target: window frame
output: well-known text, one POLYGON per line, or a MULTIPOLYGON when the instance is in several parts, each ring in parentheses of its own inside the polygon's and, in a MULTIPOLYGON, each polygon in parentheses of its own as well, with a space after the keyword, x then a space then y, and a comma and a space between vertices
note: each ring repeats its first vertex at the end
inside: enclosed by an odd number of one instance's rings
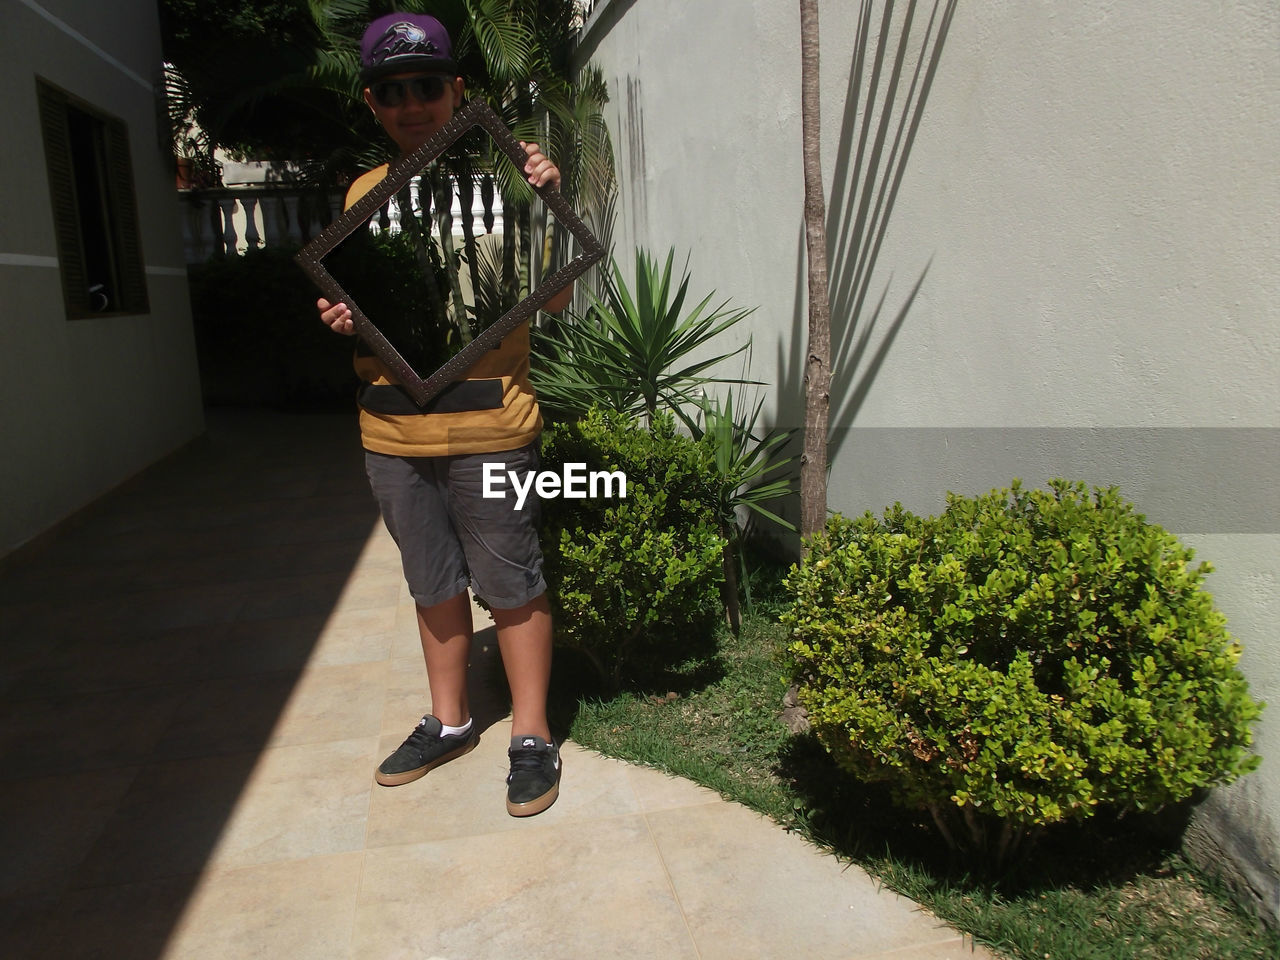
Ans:
POLYGON ((123 120, 37 75, 35 79, 57 254, 67 320, 91 319, 146 314, 150 312, 127 123, 123 120), (101 133, 102 154, 94 158, 94 176, 104 185, 102 239, 120 303, 111 309, 94 310, 89 299, 88 257, 86 253, 86 228, 81 215, 77 184, 76 157, 72 142, 72 110, 88 117, 101 133))

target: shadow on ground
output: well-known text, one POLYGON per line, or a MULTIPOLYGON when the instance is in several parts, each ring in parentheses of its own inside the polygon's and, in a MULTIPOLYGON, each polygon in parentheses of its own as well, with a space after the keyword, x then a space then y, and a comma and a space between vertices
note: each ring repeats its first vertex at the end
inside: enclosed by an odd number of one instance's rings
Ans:
POLYGON ((863 862, 883 858, 920 869, 942 884, 952 879, 974 882, 1013 897, 1063 887, 1087 889, 1127 882, 1140 874, 1156 871, 1178 848, 1191 811, 1189 803, 1157 814, 1120 816, 1103 811, 1086 821, 1047 829, 1016 863, 997 873, 971 858, 948 849, 925 811, 912 810, 894 804, 886 785, 859 782, 839 769, 813 734, 793 737, 780 757, 778 772, 802 798, 814 837, 838 853, 863 862))
MULTIPOLYGON (((5 558, 0 571, 0 847, 0 937, 6 957, 96 955, 138 960, 159 957, 283 712, 331 613, 340 604, 361 603, 343 592, 378 518, 367 488, 354 417, 240 411, 211 413, 206 435, 98 502, 42 540, 5 558), (90 946, 93 920, 127 900, 134 912, 128 941, 90 946)), ((394 569, 383 580, 396 591, 394 569)))

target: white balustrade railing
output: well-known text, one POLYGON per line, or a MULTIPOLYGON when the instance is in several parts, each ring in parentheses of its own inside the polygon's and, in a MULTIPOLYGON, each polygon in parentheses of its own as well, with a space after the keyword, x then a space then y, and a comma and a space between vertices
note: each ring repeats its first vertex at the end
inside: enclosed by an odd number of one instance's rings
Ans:
MULTIPOLYGON (((340 214, 343 198, 339 192, 325 197, 319 193, 280 186, 251 186, 243 187, 180 191, 184 209, 183 225, 186 262, 197 263, 228 253, 243 254, 246 250, 263 247, 298 247, 311 239, 340 214)), ((474 235, 502 232, 502 203, 496 192, 488 192, 473 188, 469 211, 474 235)), ((379 214, 370 220, 369 229, 376 234, 386 229, 391 235, 400 232, 402 211, 395 197, 379 214)), ((451 215, 453 236, 460 241, 464 237, 461 203, 456 188, 452 193, 451 215)), ((419 177, 410 183, 410 204, 415 215, 420 215, 423 207, 419 177)))

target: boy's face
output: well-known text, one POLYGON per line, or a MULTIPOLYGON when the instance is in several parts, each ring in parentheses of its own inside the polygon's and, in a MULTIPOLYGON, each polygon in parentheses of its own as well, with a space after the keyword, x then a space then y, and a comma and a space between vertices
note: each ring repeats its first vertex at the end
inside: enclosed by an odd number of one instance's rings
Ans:
POLYGON ((405 73, 382 78, 364 89, 364 99, 379 122, 404 154, 410 153, 423 144, 451 118, 455 109, 461 106, 464 87, 462 78, 433 73, 405 73))

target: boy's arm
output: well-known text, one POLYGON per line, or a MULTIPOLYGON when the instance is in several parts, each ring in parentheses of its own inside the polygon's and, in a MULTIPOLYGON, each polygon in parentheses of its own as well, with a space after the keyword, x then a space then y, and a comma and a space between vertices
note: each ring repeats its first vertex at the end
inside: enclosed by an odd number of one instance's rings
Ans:
MULTIPOLYGON (((529 154, 524 170, 530 184, 536 187, 550 184, 554 190, 558 190, 561 179, 560 171, 550 159, 543 154, 538 144, 520 141, 520 146, 529 154)), ((542 310, 552 313, 558 313, 567 307, 572 298, 574 286, 572 280, 543 305, 542 310)))

